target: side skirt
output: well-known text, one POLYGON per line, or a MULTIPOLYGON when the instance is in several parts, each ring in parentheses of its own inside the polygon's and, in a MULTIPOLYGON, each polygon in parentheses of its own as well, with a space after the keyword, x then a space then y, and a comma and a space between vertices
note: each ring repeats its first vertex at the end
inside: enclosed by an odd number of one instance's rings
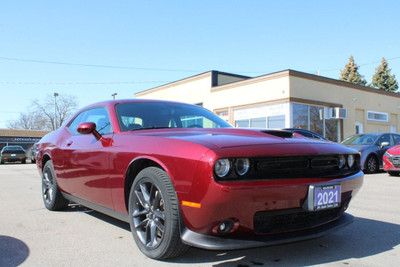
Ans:
POLYGON ((120 213, 113 210, 91 202, 82 199, 68 194, 62 192, 63 197, 71 201, 76 203, 94 210, 107 215, 109 216, 125 222, 129 223, 129 219, 127 214, 120 213))

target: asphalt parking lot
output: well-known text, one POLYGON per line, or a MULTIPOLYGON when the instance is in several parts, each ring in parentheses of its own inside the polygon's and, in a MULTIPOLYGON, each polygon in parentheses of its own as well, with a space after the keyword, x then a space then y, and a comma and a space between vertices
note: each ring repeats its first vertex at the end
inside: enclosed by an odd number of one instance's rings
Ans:
POLYGON ((363 187, 351 204, 348 212, 356 217, 356 221, 349 226, 322 238, 292 244, 235 251, 209 251, 192 248, 184 255, 178 258, 163 262, 152 260, 145 257, 136 247, 127 224, 80 206, 72 206, 64 212, 50 212, 44 208, 41 197, 41 182, 35 164, 2 164, 0 170, 0 266, 175 266, 304 266, 317 265, 340 266, 400 266, 400 177, 391 177, 384 173, 366 175, 363 187))

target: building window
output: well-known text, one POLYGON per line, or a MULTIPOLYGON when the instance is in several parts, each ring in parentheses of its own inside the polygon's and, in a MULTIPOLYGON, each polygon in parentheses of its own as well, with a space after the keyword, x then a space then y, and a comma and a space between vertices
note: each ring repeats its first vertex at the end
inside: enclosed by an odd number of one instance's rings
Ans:
POLYGON ((367 111, 367 120, 371 121, 384 122, 388 122, 388 113, 379 112, 371 111, 367 111))
POLYGON ((250 128, 266 128, 266 117, 263 117, 259 118, 254 118, 250 119, 250 128))
POLYGON ((293 103, 293 128, 297 128, 309 130, 309 107, 308 105, 293 103))
POLYGON ((285 128, 286 115, 289 108, 288 103, 281 103, 279 104, 267 105, 238 109, 234 110, 233 114, 235 127, 248 128, 285 128))
POLYGON ((266 128, 266 117, 261 117, 263 118, 255 118, 240 120, 235 121, 235 127, 244 128, 266 128))
POLYGON ((227 110, 223 110, 225 111, 219 111, 215 113, 221 118, 227 122, 229 122, 229 111, 227 110))
POLYGON ((310 130, 322 136, 326 136, 324 134, 324 119, 320 117, 323 112, 324 108, 319 106, 314 106, 310 105, 310 126, 309 130, 310 130))
POLYGON ((293 117, 292 127, 295 128, 303 129, 312 131, 333 141, 339 141, 339 119, 331 119, 325 118, 325 111, 327 107, 318 106, 302 104, 292 103, 292 119, 293 117))
POLYGON ((339 141, 339 131, 338 133, 339 127, 339 120, 337 119, 326 119, 325 122, 325 137, 330 140, 337 141, 339 141))
POLYGON ((248 119, 243 119, 245 120, 239 120, 235 121, 235 127, 244 128, 249 128, 249 123, 250 123, 248 119))
POLYGON ((277 129, 281 128, 285 128, 285 115, 279 115, 275 116, 269 116, 268 119, 268 128, 277 129))

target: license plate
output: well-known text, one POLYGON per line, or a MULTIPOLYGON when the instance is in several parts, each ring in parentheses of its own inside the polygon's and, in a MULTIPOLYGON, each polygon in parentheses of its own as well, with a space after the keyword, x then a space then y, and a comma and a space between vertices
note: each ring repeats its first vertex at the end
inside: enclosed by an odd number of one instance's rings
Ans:
POLYGON ((308 198, 306 202, 307 210, 312 211, 318 211, 327 209, 331 209, 339 207, 341 203, 341 186, 339 185, 310 185, 309 187, 308 198))
POLYGON ((16 156, 16 154, 11 154, 11 156, 16 156))

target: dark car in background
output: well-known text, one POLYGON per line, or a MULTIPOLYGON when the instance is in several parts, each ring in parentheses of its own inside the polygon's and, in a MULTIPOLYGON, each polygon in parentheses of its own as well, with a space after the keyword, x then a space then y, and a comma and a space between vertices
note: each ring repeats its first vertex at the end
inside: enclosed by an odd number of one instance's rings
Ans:
POLYGON ((37 143, 35 143, 32 147, 31 151, 30 152, 30 157, 31 163, 36 163, 36 155, 37 143))
POLYGON ((289 131, 295 133, 297 133, 305 137, 310 138, 322 140, 328 141, 328 139, 314 132, 308 130, 296 128, 286 128, 282 130, 289 131))
POLYGON ((361 156, 361 165, 365 173, 373 173, 383 168, 383 156, 388 149, 400 143, 400 134, 388 133, 371 133, 369 134, 361 134, 353 135, 345 139, 341 143, 360 152, 361 156))
POLYGON ((2 164, 6 162, 20 162, 25 164, 26 162, 26 151, 20 146, 5 146, 1 151, 1 156, 0 163, 2 164))

